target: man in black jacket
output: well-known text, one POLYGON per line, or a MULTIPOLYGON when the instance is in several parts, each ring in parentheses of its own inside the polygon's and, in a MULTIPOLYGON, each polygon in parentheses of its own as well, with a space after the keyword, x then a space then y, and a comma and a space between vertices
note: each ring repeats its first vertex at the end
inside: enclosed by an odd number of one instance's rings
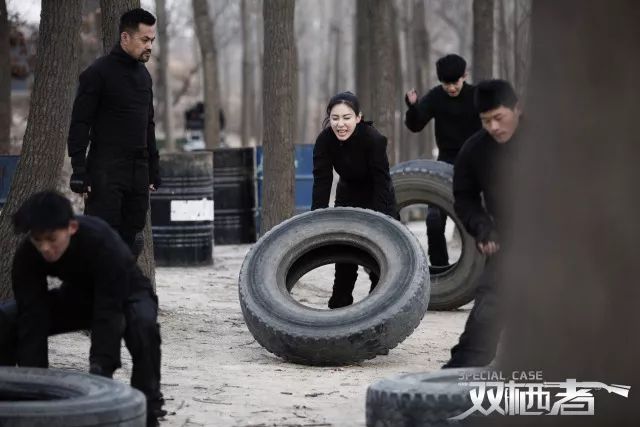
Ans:
POLYGON ((521 114, 517 97, 511 85, 503 80, 490 80, 479 83, 476 90, 475 101, 484 128, 472 136, 462 147, 454 166, 454 207, 466 230, 475 238, 478 250, 488 257, 485 270, 478 280, 474 304, 458 344, 451 351, 452 356, 445 368, 488 365, 494 357, 500 332, 499 284, 496 279, 501 250, 499 231, 504 219, 505 203, 503 187, 507 171, 513 161, 514 144, 518 143, 521 114))
POLYGON ((119 236, 101 219, 88 216, 74 216, 70 203, 66 198, 54 192, 46 191, 31 196, 12 217, 16 231, 27 233, 27 237, 20 243, 13 259, 12 280, 15 301, 0 306, 0 364, 48 368, 48 336, 73 331, 87 329, 91 331, 91 343, 89 361, 91 373, 111 378, 115 370, 120 367, 120 344, 123 336, 132 357, 132 370, 131 385, 144 393, 147 399, 148 425, 157 425, 157 418, 167 413, 162 410, 163 400, 160 390, 160 334, 157 322, 158 299, 149 281, 137 266, 130 251, 119 236), (56 277, 64 281, 59 288, 48 289, 47 276, 56 277))
MULTIPOLYGON (((431 119, 435 119, 435 134, 439 160, 450 164, 454 163, 459 150, 467 139, 481 128, 479 117, 473 101, 474 86, 467 84, 465 80, 467 76, 466 67, 466 61, 458 55, 450 54, 439 59, 436 63, 437 76, 441 84, 433 88, 418 101, 418 96, 414 88, 405 94, 405 101, 408 107, 405 118, 406 127, 413 132, 420 132, 431 119)), ((427 225, 427 232, 430 263, 433 271, 439 271, 448 266, 449 258, 444 234, 447 216, 445 211, 435 206, 428 208, 427 225)))
POLYGON ((149 190, 155 191, 160 183, 158 151, 156 147, 152 87, 152 80, 144 64, 150 59, 152 43, 155 39, 155 17, 143 9, 134 9, 122 15, 119 28, 120 40, 108 55, 101 57, 81 73, 73 109, 68 141, 68 150, 73 170, 69 186, 73 192, 87 195, 85 213, 101 217, 118 232, 137 258, 142 248, 141 232, 145 225, 149 190))

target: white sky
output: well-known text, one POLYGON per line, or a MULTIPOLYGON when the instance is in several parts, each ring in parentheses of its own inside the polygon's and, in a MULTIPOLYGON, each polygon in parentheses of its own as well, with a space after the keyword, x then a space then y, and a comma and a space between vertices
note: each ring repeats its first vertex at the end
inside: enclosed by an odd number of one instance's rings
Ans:
POLYGON ((40 20, 40 13, 41 7, 40 0, 7 0, 7 8, 9 15, 18 12, 21 18, 30 23, 38 23, 40 20))
MULTIPOLYGON (((40 22, 41 0, 7 0, 7 9, 9 14, 15 13, 19 13, 21 18, 30 23, 36 23, 40 22)), ((141 7, 155 14, 155 1, 149 0, 141 0, 141 7)), ((168 7, 170 7, 173 1, 167 1, 168 7)))

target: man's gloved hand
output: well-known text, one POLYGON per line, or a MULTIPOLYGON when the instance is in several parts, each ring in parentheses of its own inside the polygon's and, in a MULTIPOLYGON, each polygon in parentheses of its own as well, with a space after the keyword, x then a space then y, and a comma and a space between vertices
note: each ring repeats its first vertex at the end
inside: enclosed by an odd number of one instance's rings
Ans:
POLYGON ((75 193, 82 194, 88 192, 89 188, 89 183, 88 177, 84 168, 75 168, 71 176, 69 185, 71 190, 75 193))
POLYGON ((96 363, 91 363, 90 366, 89 372, 92 374, 108 378, 113 378, 113 372, 108 370, 104 368, 100 365, 96 363))

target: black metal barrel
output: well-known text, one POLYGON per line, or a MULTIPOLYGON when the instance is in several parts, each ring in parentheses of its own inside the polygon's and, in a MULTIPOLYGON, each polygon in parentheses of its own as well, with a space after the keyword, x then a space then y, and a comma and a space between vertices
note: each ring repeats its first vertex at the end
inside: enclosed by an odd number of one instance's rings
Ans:
POLYGON ((255 189, 254 184, 255 164, 253 148, 226 148, 214 150, 214 189, 215 211, 214 232, 216 244, 238 244, 255 242, 256 238, 254 218, 255 206, 255 189))
POLYGON ((187 266, 212 264, 213 240, 213 168, 212 153, 208 151, 163 154, 160 158, 160 165, 162 184, 156 192, 151 193, 151 211, 154 251, 156 264, 162 266, 187 266))

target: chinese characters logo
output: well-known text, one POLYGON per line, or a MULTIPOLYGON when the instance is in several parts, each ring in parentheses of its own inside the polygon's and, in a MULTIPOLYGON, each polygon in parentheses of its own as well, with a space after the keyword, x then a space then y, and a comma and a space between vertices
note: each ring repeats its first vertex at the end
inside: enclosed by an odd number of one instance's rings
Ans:
POLYGON ((473 406, 450 420, 461 420, 472 414, 487 415, 491 414, 508 415, 594 415, 594 399, 593 390, 601 389, 627 398, 630 390, 630 386, 620 385, 607 385, 601 382, 579 382, 574 379, 568 379, 562 382, 543 382, 541 372, 533 371, 526 373, 513 372, 511 379, 507 381, 500 372, 485 372, 466 373, 462 375, 460 385, 470 387, 470 398, 473 406), (538 382, 521 381, 523 379, 538 382))

